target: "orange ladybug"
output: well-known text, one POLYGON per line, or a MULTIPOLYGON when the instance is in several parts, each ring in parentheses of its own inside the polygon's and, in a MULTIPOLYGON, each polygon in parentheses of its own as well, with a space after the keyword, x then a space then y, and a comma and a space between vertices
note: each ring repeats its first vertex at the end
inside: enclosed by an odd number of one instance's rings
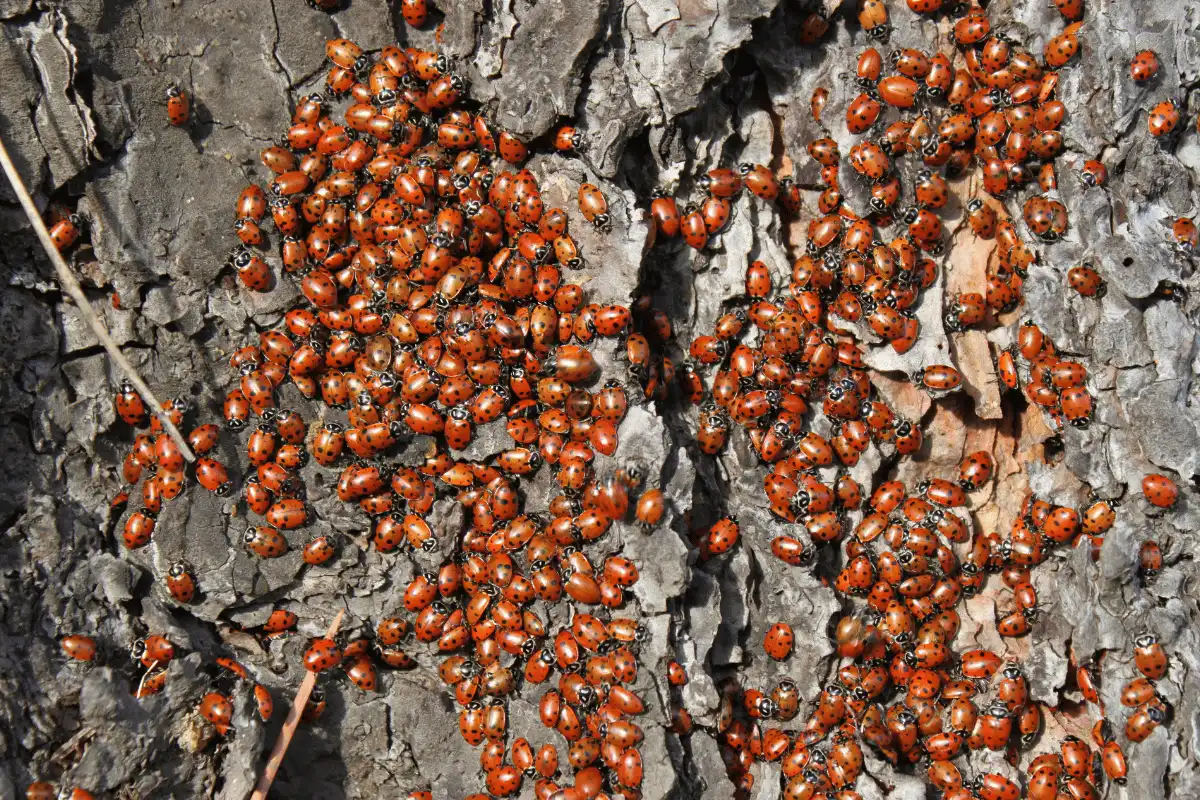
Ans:
POLYGON ((191 105, 191 100, 187 93, 176 85, 172 85, 166 90, 168 119, 171 124, 178 127, 186 125, 190 121, 191 105))

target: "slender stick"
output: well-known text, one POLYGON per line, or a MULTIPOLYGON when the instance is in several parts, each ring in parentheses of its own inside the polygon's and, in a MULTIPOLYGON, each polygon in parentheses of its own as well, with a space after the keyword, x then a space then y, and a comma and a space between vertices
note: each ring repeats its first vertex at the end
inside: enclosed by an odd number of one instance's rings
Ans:
POLYGON ((56 247, 24 183, 10 157, 2 137, 0 137, 0 163, 43 247, 54 266, 61 286, 72 299, 93 332, 112 360, 121 370, 151 408, 166 430, 175 440, 184 458, 190 463, 196 459, 190 447, 165 410, 113 339, 85 296, 78 281, 56 247))
MULTIPOLYGON (((299 723, 301 716, 316 682, 317 672, 307 672, 296 694, 293 705, 283 726, 262 774, 249 800, 266 800, 268 792, 275 778, 299 723)), ((326 633, 326 638, 332 639, 336 635, 344 615, 344 610, 340 610, 326 633)))

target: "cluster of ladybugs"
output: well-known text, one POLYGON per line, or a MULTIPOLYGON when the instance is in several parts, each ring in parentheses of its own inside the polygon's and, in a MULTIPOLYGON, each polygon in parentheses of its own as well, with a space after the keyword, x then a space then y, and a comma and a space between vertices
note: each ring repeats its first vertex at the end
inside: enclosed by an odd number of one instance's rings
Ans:
MULTIPOLYGON (((751 449, 771 467, 763 486, 773 515, 804 530, 775 536, 771 552, 788 565, 808 566, 818 545, 844 541, 849 511, 865 513, 844 546, 844 566, 830 583, 858 609, 839 620, 835 635, 843 664, 800 733, 768 726, 798 715, 797 687, 787 679, 768 692, 727 682, 718 727, 726 769, 740 796, 750 796, 755 761, 780 761, 785 798, 853 800, 867 744, 897 765, 923 763, 931 783, 953 800, 1093 798, 1102 775, 1121 784, 1127 773, 1124 754, 1107 721, 1095 729, 1095 750, 1073 737, 1032 764, 1026 787, 997 772, 965 778, 954 760, 974 749, 1002 751, 1015 764, 1019 748, 1031 745, 1041 728, 1041 712, 1019 667, 991 651, 951 652, 961 622, 955 607, 982 589, 988 573, 998 572, 1012 592, 1013 609, 998 616, 997 631, 1006 638, 1027 634, 1039 608, 1029 572, 1055 547, 1087 540, 1095 554, 1116 517, 1112 502, 1098 501, 1082 512, 1029 497, 1008 535, 973 533, 959 510, 993 476, 993 458, 983 450, 965 457, 956 480, 928 479, 912 490, 899 481, 886 481, 869 494, 845 473, 873 443, 887 455, 914 456, 924 445, 920 425, 898 418, 873 391, 857 340, 876 336, 901 354, 912 348, 920 332, 913 310, 936 276, 935 256, 943 251, 940 209, 950 198, 946 177, 962 176, 977 159, 985 193, 967 205, 967 222, 976 236, 999 244, 988 268, 986 293, 951 297, 944 319, 947 329, 958 332, 1018 306, 1027 269, 1038 257, 1008 218, 1001 197, 1035 182, 1041 191, 1024 202, 1024 224, 1034 239, 1052 243, 1068 230, 1067 210, 1053 195, 1066 106, 1054 98, 1058 73, 1077 53, 1082 3, 1063 0, 1055 3, 1069 24, 1037 58, 992 28, 985 10, 972 4, 952 27, 963 65, 956 68, 950 56, 897 48, 886 61, 874 47, 860 55, 856 78, 863 92, 848 105, 844 123, 854 135, 885 129, 854 146, 846 158, 856 176, 870 182, 868 208, 851 209, 842 198, 838 144, 828 136, 809 143, 808 152, 821 165, 820 217, 809 224, 806 253, 795 262, 786 291, 776 292, 770 268, 757 260, 746 268, 744 305, 718 318, 712 333, 694 338, 684 370, 685 392, 700 409, 697 443, 704 454, 719 454, 734 422, 747 431, 751 449), (905 188, 892 160, 906 153, 922 160, 909 207, 901 207, 905 188), (828 439, 813 431, 804 418, 818 405, 832 427, 828 439), (875 232, 900 221, 907 228, 886 244, 875 232), (887 108, 915 112, 883 126, 887 108), (820 469, 840 469, 832 483, 821 482, 820 469), (715 371, 708 383, 699 373, 707 366, 715 371), (933 104, 950 104, 939 118, 933 104)), ((1001 383, 1045 410, 1056 425, 1086 426, 1094 413, 1083 364, 1058 357, 1052 341, 1030 322, 996 361, 1001 383)), ((674 199, 659 194, 649 206, 659 239, 683 235, 687 244, 700 249, 727 221, 731 202, 743 185, 794 215, 800 195, 790 180, 776 183, 756 165, 710 171, 700 182, 707 199, 680 212, 674 199)), ((1142 742, 1170 713, 1151 683, 1167 669, 1161 645, 1143 636, 1134 651, 1145 678, 1126 687, 1128 741, 1142 742)), ((716 556, 737 545, 739 522, 727 517, 694 534, 702 557, 716 556)), ((936 397, 959 388, 963 378, 952 365, 931 365, 914 374, 914 381, 936 397)), ((782 620, 767 628, 762 645, 770 659, 788 659, 796 642, 792 628, 782 620)), ((876 39, 887 40, 887 10, 882 0, 859 0, 860 23, 876 39)), ((1070 269, 1067 283, 1085 297, 1103 294, 1103 279, 1087 264, 1070 269)), ((1170 508, 1178 492, 1168 477, 1154 475, 1144 481, 1144 496, 1153 505, 1170 508)), ((1163 563, 1157 543, 1142 546, 1142 576, 1149 581, 1163 563)), ((1101 187, 1108 175, 1100 162, 1086 161, 1080 179, 1101 187)), ((829 93, 818 87, 812 98, 812 116, 820 124, 829 93)), ((1185 252, 1196 233, 1183 218, 1173 232, 1185 252)), ((940 11, 941 0, 908 0, 919 14, 940 11)), ((819 40, 825 20, 808 20, 804 37, 819 40)))
MULTIPOLYGON (((725 684, 717 733, 739 796, 749 795, 755 760, 780 761, 787 797, 853 799, 866 745, 897 764, 927 761, 927 777, 951 799, 1008 800, 1022 796, 1018 784, 995 772, 965 780, 952 759, 978 748, 1014 753, 1037 735, 1041 718, 1020 669, 988 650, 952 654, 958 604, 998 571, 1013 594, 1013 609, 996 622, 1002 636, 1024 635, 1038 610, 1030 573, 1055 544, 1101 543, 1116 511, 1103 500, 1080 512, 1029 498, 1007 537, 972 533, 957 509, 992 477, 990 453, 968 455, 956 480, 929 479, 914 489, 890 480, 869 492, 843 472, 828 486, 817 470, 853 466, 872 444, 897 457, 916 455, 924 445, 920 425, 897 417, 872 388, 857 338, 877 337, 901 354, 912 348, 920 332, 913 310, 936 276, 948 182, 979 158, 986 193, 967 205, 971 230, 999 244, 984 294, 957 294, 946 309, 946 327, 957 332, 1017 306, 1026 269, 1037 259, 995 197, 1036 181, 1042 192, 1023 205, 1031 235, 1049 243, 1067 231, 1066 211, 1052 196, 1065 107, 1054 98, 1057 73, 1077 52, 1081 2, 1055 0, 1070 25, 1047 43, 1042 62, 991 28, 986 12, 972 5, 953 27, 963 66, 942 53, 864 51, 845 123, 852 133, 871 134, 889 108, 914 111, 847 154, 854 173, 871 184, 869 207, 853 211, 841 197, 838 145, 827 136, 809 144, 825 187, 786 292, 777 294, 769 266, 756 261, 746 269, 746 305, 720 317, 712 334, 696 337, 678 374, 664 351, 672 337, 671 322, 642 295, 629 306, 585 304, 582 286, 562 282, 562 271, 582 266, 565 209, 545 208, 522 142, 465 108, 465 85, 440 54, 389 46, 374 59, 350 41, 329 42, 328 92, 301 100, 285 138, 261 154, 275 179, 240 193, 230 265, 248 290, 268 290, 276 279, 263 253, 270 218, 284 271, 297 279, 305 300, 229 362, 239 377, 223 403, 227 428, 246 432, 250 472, 240 486, 246 509, 263 519, 244 532, 245 548, 264 559, 289 551, 288 532, 312 522, 300 470, 309 459, 338 470, 337 495, 371 516, 370 544, 381 552, 440 548, 428 517, 437 498, 451 492, 470 514, 449 558, 405 586, 401 612, 380 621, 369 639, 311 641, 303 665, 314 673, 340 669, 364 692, 378 688, 378 667, 413 668, 412 640, 438 650, 440 676, 458 704, 460 734, 480 751, 488 795, 512 796, 532 777, 539 798, 637 797, 642 778, 638 648, 645 633, 633 616, 613 616, 638 578, 637 566, 618 554, 590 557, 615 522, 632 516, 648 531, 664 517, 664 498, 632 463, 598 477, 596 455, 613 457, 629 401, 622 381, 599 382, 589 342, 615 337, 640 395, 661 400, 674 383, 700 410, 699 447, 719 454, 734 422, 746 429, 752 449, 771 467, 763 486, 774 515, 805 530, 774 537, 771 551, 788 565, 810 565, 816 543, 845 543, 845 565, 831 583, 859 609, 838 621, 835 636, 843 663, 800 733, 766 725, 798 716, 802 697, 790 680, 765 692, 725 684), (566 740, 567 782, 555 743, 507 742, 507 698, 523 686, 546 683, 559 677, 539 698, 539 718, 566 740), (501 422, 515 446, 482 461, 457 458, 480 426, 501 422), (544 511, 526 509, 520 481, 548 465, 561 492, 544 511), (328 408, 320 425, 276 405, 284 384, 328 408), (910 205, 892 161, 907 153, 923 160, 910 205), (401 467, 388 457, 418 434, 432 441, 421 464, 401 467), (809 429, 805 418, 817 403, 833 425, 829 439, 809 429), (570 601, 570 621, 554 626, 544 608, 570 601), (899 220, 906 228, 886 244, 875 233, 899 220), (846 514, 865 513, 848 540, 846 514), (339 122, 333 104, 348 98, 339 122)), ((115 402, 120 417, 140 428, 122 471, 143 499, 122 530, 129 549, 151 542, 157 512, 193 478, 209 491, 227 496, 236 483, 210 453, 220 435, 216 424, 199 425, 187 437, 199 460, 192 471, 136 393, 122 385, 115 402)), ((801 190, 761 164, 703 175, 703 201, 682 206, 664 193, 650 202, 656 235, 702 249, 723 229, 742 188, 797 215, 801 190)), ((1062 421, 1084 426, 1093 414, 1083 365, 1060 359, 1042 331, 1027 323, 997 361, 1001 380, 1062 421)), ((1097 774, 1088 745, 1071 738, 1029 766, 1027 798, 1094 797, 1097 774)), ((1161 646, 1142 637, 1134 654, 1143 677, 1125 686, 1126 739, 1141 742, 1170 712, 1152 684, 1168 669, 1161 646)), ((221 657, 217 682, 197 708, 221 736, 231 731, 233 680, 251 683, 262 720, 271 718, 272 698, 243 665, 221 657)), ((175 646, 152 634, 135 645, 138 698, 161 690, 175 646)), ((740 524, 728 516, 696 532, 694 543, 706 559, 737 546, 740 524)), ((1104 720, 1093 736, 1109 779, 1124 780, 1124 754, 1104 720)), ((931 365, 913 378, 935 397, 960 387, 962 378, 951 365, 931 365)), ((603 230, 611 223, 603 193, 586 183, 577 197, 582 218, 603 230)), ((887 40, 884 0, 859 0, 859 21, 873 39, 887 40)), ((197 581, 181 562, 168 570, 165 587, 180 604, 197 598, 197 581)), ((783 661, 795 645, 790 625, 779 621, 764 636, 766 655, 783 661)), ((304 562, 320 567, 338 554, 332 535, 317 535, 304 545, 304 562)), ((1148 476, 1143 487, 1148 502, 1169 509, 1178 493, 1167 477, 1148 476)), ((71 635, 61 645, 71 659, 94 661, 99 647, 89 636, 71 635)), ((1067 277, 1087 297, 1104 291, 1100 276, 1083 264, 1067 277)), ((295 630, 296 614, 276 608, 260 632, 273 638, 295 630)), ((167 94, 170 122, 187 124, 191 100, 176 87, 167 94)), ((79 220, 63 216, 53 229, 61 249, 79 239, 79 220)), ((1098 704, 1094 663, 1075 670, 1083 696, 1098 704)), ((1162 568, 1162 552, 1150 541, 1141 549, 1144 580, 1162 568)), ((1172 233, 1185 252, 1196 244, 1196 227, 1181 217, 1172 233)), ((579 148, 583 136, 567 126, 553 140, 562 152, 579 148)), ((1088 160, 1080 173, 1088 185, 1104 185, 1104 165, 1088 160)), ((405 0, 401 8, 410 25, 425 22, 424 2, 405 0)), ((828 22, 816 15, 805 22, 803 39, 819 41, 828 22)), ((688 712, 673 704, 673 731, 690 733, 688 712)), ((907 0, 917 13, 938 13, 941 0, 907 0)), ((304 714, 316 720, 325 706, 319 687, 304 714)), ((829 91, 812 96, 812 115, 820 124, 829 91)), ((669 685, 687 684, 683 666, 670 662, 669 685)), ((166 410, 182 425, 188 406, 172 400, 166 410)), ((1134 79, 1154 77, 1140 53, 1134 79)), ((28 796, 54 790, 38 782, 28 796)))
MULTIPOLYGON (((267 218, 276 230, 282 269, 297 278, 304 300, 275 328, 230 357, 238 378, 223 400, 226 428, 247 434, 246 455, 252 469, 240 487, 246 510, 262 519, 244 532, 244 547, 260 558, 280 557, 292 547, 287 533, 313 522, 300 470, 308 460, 338 470, 337 496, 370 515, 370 544, 380 551, 432 552, 440 546, 428 517, 437 498, 452 493, 467 512, 468 524, 439 568, 415 577, 403 591, 403 612, 379 622, 373 637, 344 642, 316 638, 304 654, 304 667, 317 673, 340 668, 364 692, 378 688, 377 667, 414 668, 410 639, 441 653, 440 675, 459 705, 463 739, 480 747, 487 791, 496 797, 515 794, 525 777, 536 778, 539 797, 557 793, 561 772, 571 770, 562 790, 587 799, 607 791, 636 797, 642 779, 637 716, 645 704, 629 686, 638 678, 637 651, 645 633, 634 618, 618 615, 639 570, 621 554, 593 555, 615 522, 630 517, 650 532, 665 516, 662 490, 647 488, 638 465, 600 470, 596 456, 614 457, 629 400, 622 380, 603 381, 588 345, 601 338, 619 339, 631 386, 644 398, 663 397, 675 374, 661 350, 672 335, 670 322, 642 296, 630 306, 587 304, 582 286, 562 281, 562 271, 583 266, 563 208, 545 208, 536 176, 519 168, 527 149, 518 139, 464 108, 464 86, 440 54, 387 47, 374 59, 349 40, 329 41, 328 92, 303 99, 282 142, 263 151, 262 162, 276 175, 267 188, 249 185, 237 199, 235 231, 241 242, 229 262, 246 289, 267 290, 275 279, 264 255, 267 218), (522 686, 550 681, 540 700, 541 719, 569 743, 562 766, 555 744, 507 739, 507 699, 522 686), (478 461, 454 456, 471 445, 477 427, 496 423, 513 439, 513 447, 478 461), (559 493, 544 510, 526 509, 520 483, 545 465, 552 469, 559 493), (284 384, 327 407, 324 423, 310 423, 276 402, 284 384), (414 467, 394 463, 397 445, 429 436, 425 459, 414 467), (573 606, 568 622, 554 625, 543 608, 568 600, 573 606), (339 122, 334 103, 349 98, 339 122)), ((123 471, 128 483, 142 482, 143 504, 125 522, 124 541, 130 549, 150 543, 160 504, 183 491, 186 466, 173 442, 150 418, 150 432, 137 435, 123 471)), ((219 439, 217 425, 201 425, 187 437, 198 456, 194 476, 206 489, 225 496, 234 486, 226 468, 207 455, 219 439)), ((231 687, 216 686, 202 698, 197 711, 221 734, 231 731, 231 687)), ((601 230, 610 226, 606 199, 594 185, 582 185, 578 197, 580 215, 601 230)), ((168 657, 148 652, 151 636, 137 656, 147 670, 135 691, 140 697, 161 689, 168 657)), ((184 564, 169 571, 166 585, 176 602, 191 603, 201 591, 184 564)), ((141 426, 150 417, 137 394, 122 386, 115 403, 123 420, 141 426)), ((332 535, 318 535, 303 547, 304 562, 319 567, 338 553, 332 535)), ((261 632, 283 636, 297 625, 294 613, 277 608, 261 632)), ((232 659, 220 659, 221 674, 251 682, 249 671, 232 659)), ((555 140, 561 150, 577 148, 581 135, 568 127, 555 140)), ((271 694, 255 683, 261 716, 270 716, 271 694)), ((171 402, 172 418, 182 424, 186 407, 171 402)), ((318 717, 323 700, 317 695, 306 716, 318 717)))

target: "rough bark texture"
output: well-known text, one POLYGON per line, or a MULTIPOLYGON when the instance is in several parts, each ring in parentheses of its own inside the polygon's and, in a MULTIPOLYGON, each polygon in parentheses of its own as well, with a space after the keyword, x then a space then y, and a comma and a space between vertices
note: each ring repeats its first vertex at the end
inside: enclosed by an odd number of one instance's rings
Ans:
MULTIPOLYGON (((1104 651, 1105 699, 1110 710, 1131 670, 1132 637, 1148 628, 1159 634, 1175 665, 1159 688, 1175 708, 1171 723, 1131 753, 1130 784, 1109 797, 1200 797, 1200 654, 1195 563, 1200 449, 1196 293, 1177 303, 1159 291, 1169 282, 1194 289, 1193 264, 1170 248, 1169 222, 1196 209, 1200 147, 1192 130, 1167 145, 1145 135, 1145 107, 1171 95, 1183 100, 1200 75, 1200 7, 1175 0, 1089 0, 1081 62, 1062 73, 1060 95, 1069 110, 1059 184, 1073 228, 1030 272, 1022 312, 1088 366, 1099 418, 1087 431, 1066 431, 1061 455, 1042 447, 1050 435, 1040 415, 999 397, 985 335, 942 333, 941 293, 981 287, 986 250, 973 252, 958 209, 944 218, 960 247, 922 304, 923 342, 906 356, 872 355, 880 390, 911 417, 926 415, 932 450, 901 477, 943 472, 972 449, 994 449, 1001 479, 975 511, 975 526, 1005 531, 1026 488, 1062 504, 1082 504, 1090 491, 1127 500, 1095 566, 1082 547, 1055 557, 1036 574, 1044 614, 1031 636, 1008 646, 1025 659, 1036 699, 1075 710, 1079 695, 1065 694, 1068 651, 1104 651), (953 353, 968 380, 971 399, 929 404, 911 393, 904 375, 953 353), (1185 497, 1170 515, 1150 515, 1140 499, 1139 480, 1148 471, 1177 476, 1185 497), (1089 254, 1109 281, 1103 300, 1081 298, 1065 290, 1065 270, 1089 254), (1151 588, 1133 578, 1140 541, 1168 541, 1168 567, 1151 588), (1164 63, 1160 79, 1140 90, 1125 78, 1130 54, 1153 47, 1164 63), (1070 175, 1083 159, 1101 156, 1113 177, 1108 189, 1086 189, 1070 175)), ((237 628, 261 623, 273 604, 293 609, 311 636, 345 606, 348 630, 363 629, 397 606, 396 589, 440 555, 390 558, 349 548, 332 569, 304 572, 297 553, 272 561, 250 560, 238 542, 234 504, 194 490, 161 514, 153 545, 130 554, 103 533, 129 429, 113 417, 113 375, 102 352, 60 293, 6 186, 0 189, 6 280, 0 290, 0 522, 0 797, 14 797, 33 777, 53 775, 114 797, 245 797, 280 724, 251 725, 249 697, 238 696, 235 739, 208 747, 191 711, 207 679, 197 669, 218 654, 236 654, 282 697, 299 683, 300 637, 264 649, 237 628), (163 695, 135 702, 124 649, 146 631, 166 632, 183 650, 163 695), (181 557, 203 575, 204 601, 184 611, 164 601, 156 576, 181 557), (56 638, 85 631, 103 641, 107 665, 81 671, 63 663, 56 638)), ((433 33, 408 30, 384 0, 357 0, 330 17, 297 0, 170 2, 166 0, 0 0, 0 130, 40 198, 79 198, 95 253, 78 264, 94 305, 160 396, 187 396, 210 418, 219 415, 229 353, 254 340, 296 297, 289 281, 265 296, 241 292, 224 264, 233 199, 249 178, 263 179, 257 153, 285 129, 293 101, 322 76, 324 40, 341 35, 374 49, 397 40, 432 47, 433 33), (192 128, 167 126, 162 98, 171 82, 196 98, 192 128)), ((458 0, 446 3, 442 44, 499 124, 534 142, 567 119, 588 132, 584 159, 535 158, 548 204, 565 206, 584 177, 603 185, 615 210, 612 235, 578 234, 596 302, 627 301, 641 277, 652 278, 683 342, 712 323, 740 287, 748 258, 787 271, 791 233, 772 207, 743 195, 732 224, 711 251, 671 250, 643 264, 647 192, 660 183, 692 190, 691 176, 718 165, 795 159, 799 184, 817 182, 803 145, 817 134, 807 107, 814 86, 828 86, 833 120, 855 90, 844 77, 866 37, 839 15, 821 46, 796 44, 805 4, 789 0, 458 0)), ((652 635, 642 654, 647 798, 730 796, 717 744, 702 731, 682 741, 667 732, 665 662, 678 657, 691 675, 683 700, 698 724, 713 724, 720 680, 736 675, 744 686, 768 686, 787 674, 812 701, 831 670, 827 625, 840 603, 818 580, 769 556, 777 526, 761 498, 761 469, 739 434, 719 461, 698 457, 687 441, 695 413, 650 405, 634 409, 622 429, 621 453, 648 466, 672 500, 673 528, 648 539, 629 527, 619 531, 626 554, 644 566, 635 596, 652 635), (744 546, 728 559, 699 564, 686 546, 684 513, 710 520, 718 506, 741 519, 744 546), (778 619, 791 621, 801 646, 783 666, 762 656, 763 631, 778 619)), ((422 655, 420 670, 390 674, 376 696, 333 687, 322 723, 301 729, 275 787, 277 797, 392 797, 428 785, 440 799, 479 791, 478 753, 463 742, 431 661, 422 655)), ((1062 21, 1045 1, 995 0, 988 7, 995 23, 1036 52, 1062 21)), ((343 509, 320 469, 304 475, 323 526, 359 534, 366 520, 343 509)), ((947 34, 893 2, 894 45, 933 48, 947 34)), ((924 797, 923 783, 872 761, 863 796, 924 797)), ((994 602, 986 594, 969 602, 960 647, 994 646, 994 602)), ((1073 712, 1051 717, 1043 743, 1068 730, 1086 736, 1087 718, 1073 712)), ((539 727, 534 705, 519 699, 510 708, 511 736, 539 727)), ((777 796, 777 766, 759 771, 756 796, 777 796)), ((867 457, 853 473, 868 483, 880 461, 867 457)), ((987 334, 998 345, 1012 340, 1013 325, 987 334)), ((228 463, 239 461, 231 437, 220 445, 228 463)))

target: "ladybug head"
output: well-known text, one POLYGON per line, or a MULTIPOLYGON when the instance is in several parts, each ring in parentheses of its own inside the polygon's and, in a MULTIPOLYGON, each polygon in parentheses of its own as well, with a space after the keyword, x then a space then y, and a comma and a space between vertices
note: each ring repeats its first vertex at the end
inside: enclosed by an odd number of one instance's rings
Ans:
POLYGON ((1007 707, 1001 702, 997 701, 988 707, 986 714, 997 719, 1008 719, 1011 715, 1007 707))
POLYGON ((1151 647, 1158 642, 1157 637, 1152 633, 1147 631, 1135 638, 1134 642, 1136 647, 1141 648, 1146 648, 1151 647))

